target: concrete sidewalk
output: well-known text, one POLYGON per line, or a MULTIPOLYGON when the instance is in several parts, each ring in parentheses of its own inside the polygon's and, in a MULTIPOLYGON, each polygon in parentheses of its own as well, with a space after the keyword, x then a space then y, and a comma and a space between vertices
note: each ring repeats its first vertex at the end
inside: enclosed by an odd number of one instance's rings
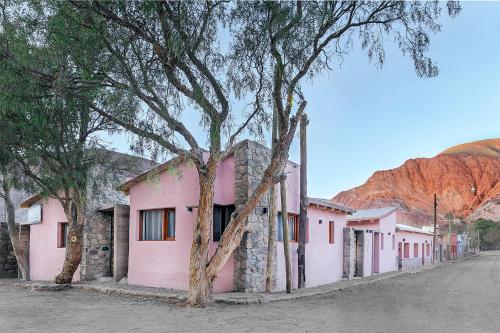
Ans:
MULTIPOLYGON (((158 300, 159 301, 176 303, 185 301, 187 297, 186 291, 161 288, 146 287, 108 282, 88 281, 90 282, 78 282, 66 285, 59 285, 50 282, 30 281, 22 281, 11 279, 0 280, 0 285, 24 288, 33 291, 57 291, 71 289, 77 289, 102 293, 107 294, 112 294, 158 300)), ((422 268, 417 271, 409 272, 402 272, 396 271, 383 274, 379 274, 368 277, 340 281, 330 284, 309 288, 293 290, 290 294, 283 292, 275 292, 270 294, 264 293, 253 293, 233 292, 214 294, 213 299, 215 303, 236 304, 248 304, 265 303, 298 299, 306 297, 321 295, 337 291, 362 285, 365 285, 407 274, 416 273, 439 267, 439 263, 438 265, 428 266, 422 268)))

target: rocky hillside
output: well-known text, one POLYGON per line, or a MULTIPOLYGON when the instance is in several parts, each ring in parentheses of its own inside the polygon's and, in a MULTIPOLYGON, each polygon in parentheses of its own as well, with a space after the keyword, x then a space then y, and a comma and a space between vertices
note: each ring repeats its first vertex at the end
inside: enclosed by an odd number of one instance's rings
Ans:
POLYGON ((453 147, 432 158, 419 158, 407 160, 402 166, 389 170, 375 172, 365 184, 347 191, 341 192, 331 200, 356 208, 364 208, 397 205, 416 215, 429 217, 432 213, 433 194, 437 193, 439 200, 438 215, 443 216, 449 212, 457 216, 466 217, 477 211, 479 213, 482 206, 496 202, 500 199, 500 139, 493 139, 473 142, 453 147))

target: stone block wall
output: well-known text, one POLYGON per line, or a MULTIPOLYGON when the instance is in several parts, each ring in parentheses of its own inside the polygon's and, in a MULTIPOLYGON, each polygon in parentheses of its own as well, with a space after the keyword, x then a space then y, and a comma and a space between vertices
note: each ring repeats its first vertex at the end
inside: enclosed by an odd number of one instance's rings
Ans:
POLYGON ((111 276, 113 271, 112 266, 113 250, 112 231, 113 217, 112 213, 104 212, 96 212, 87 218, 87 222, 84 231, 84 246, 80 273, 82 280, 93 280, 99 277, 106 276, 111 276))
POLYGON ((354 269, 355 261, 354 263, 355 252, 354 229, 346 227, 343 230, 343 279, 347 279, 349 280, 353 279, 354 273, 354 269))
MULTIPOLYGON (((264 208, 269 208, 269 195, 266 195, 253 211, 247 218, 247 230, 244 235, 240 244, 234 253, 234 287, 235 291, 252 292, 261 292, 265 291, 267 264, 268 230, 269 222, 268 213, 263 213, 264 208)), ((236 174, 235 178, 236 194, 236 206, 244 204, 252 193, 259 183, 264 170, 270 161, 271 155, 270 149, 253 141, 246 140, 241 142, 234 147, 234 155, 236 174)), ((276 277, 277 268, 275 260, 274 265, 274 272, 273 276, 276 277)), ((275 278, 272 284, 276 285, 275 278)), ((275 250, 275 257, 276 259, 276 247, 275 250)))
MULTIPOLYGON (((14 251, 9 236, 7 223, 3 222, 0 222, 0 278, 14 278, 18 277, 18 270, 17 261, 15 257, 14 251)), ((25 225, 21 227, 21 238, 26 246, 29 246, 29 225, 25 225)))

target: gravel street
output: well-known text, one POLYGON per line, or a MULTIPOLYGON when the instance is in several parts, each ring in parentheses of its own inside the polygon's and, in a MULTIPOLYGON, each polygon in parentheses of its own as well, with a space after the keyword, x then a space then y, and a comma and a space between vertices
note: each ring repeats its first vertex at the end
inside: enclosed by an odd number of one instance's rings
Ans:
POLYGON ((35 292, 7 287, 0 287, 0 332, 193 332, 197 331, 212 332, 272 332, 276 331, 299 332, 498 332, 500 325, 500 252, 483 252, 479 257, 469 258, 454 264, 449 264, 418 274, 408 274, 369 285, 360 286, 326 295, 284 302, 244 306, 215 305, 204 309, 190 309, 176 305, 74 290, 55 292, 35 292))

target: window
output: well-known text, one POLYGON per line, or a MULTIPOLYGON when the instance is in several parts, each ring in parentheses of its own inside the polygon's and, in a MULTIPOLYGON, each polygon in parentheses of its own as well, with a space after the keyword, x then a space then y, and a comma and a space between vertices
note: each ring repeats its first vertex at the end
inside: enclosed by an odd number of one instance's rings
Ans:
POLYGON ((140 212, 139 240, 144 241, 175 240, 175 209, 162 209, 160 210, 146 210, 140 212))
POLYGON ((65 248, 67 245, 67 241, 68 229, 69 224, 67 222, 63 222, 58 224, 58 233, 59 237, 58 242, 58 247, 61 248, 65 248))
POLYGON ((219 205, 214 205, 213 212, 213 241, 219 241, 223 233, 230 221, 231 216, 235 209, 234 205, 225 206, 219 205))
POLYGON ((382 251, 384 248, 384 233, 381 233, 380 236, 380 245, 382 251))
MULTIPOLYGON (((288 214, 288 222, 289 240, 292 241, 298 242, 299 239, 298 234, 298 216, 296 215, 288 214)), ((282 215, 283 214, 279 213, 277 215, 276 240, 281 241, 283 241, 283 222, 282 215)))
POLYGON ((426 255, 429 256, 430 254, 430 245, 428 242, 426 245, 426 255))
POLYGON ((418 246, 419 248, 419 244, 418 243, 414 243, 414 257, 418 257, 419 250, 418 246))
POLYGON ((410 256, 410 243, 404 243, 404 258, 409 258, 410 256))
POLYGON ((334 230, 334 221, 329 221, 329 242, 330 244, 334 244, 334 235, 335 237, 334 230))
POLYGON ((395 240, 395 236, 393 233, 392 238, 392 250, 395 250, 396 241, 395 240))

